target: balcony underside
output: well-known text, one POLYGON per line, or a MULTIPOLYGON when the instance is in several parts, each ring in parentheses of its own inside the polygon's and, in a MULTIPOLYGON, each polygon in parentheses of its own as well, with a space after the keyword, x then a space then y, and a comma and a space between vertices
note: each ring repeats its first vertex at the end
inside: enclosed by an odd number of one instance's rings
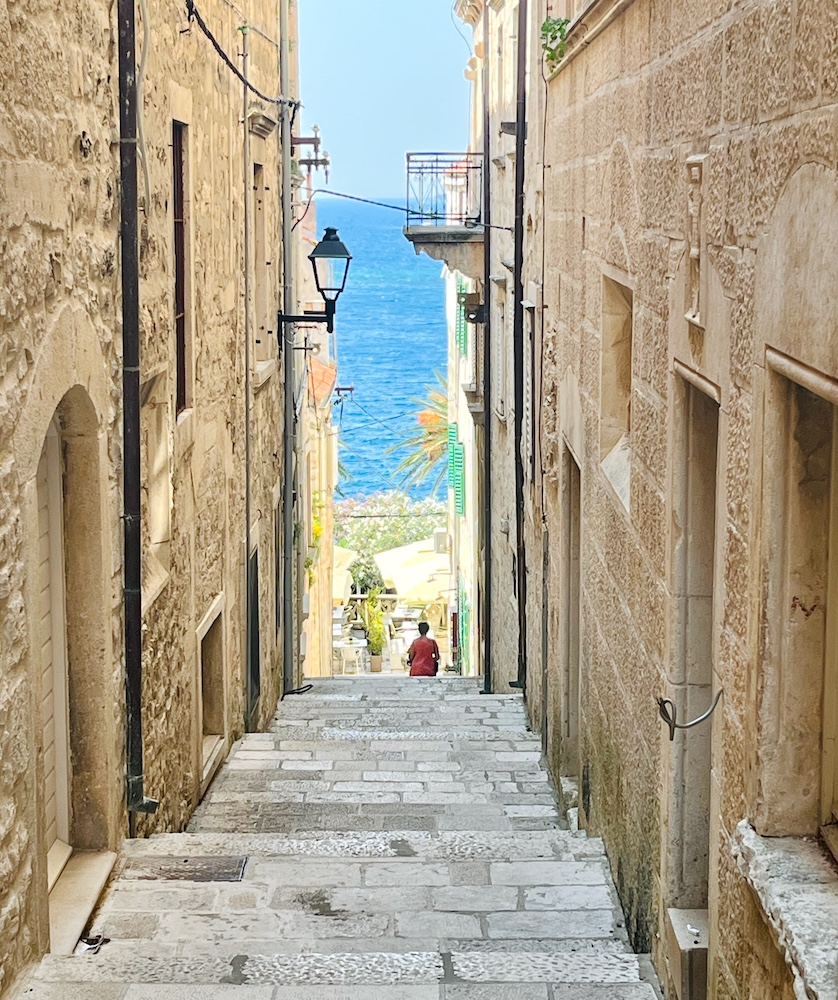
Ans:
POLYGON ((433 259, 445 262, 449 269, 458 271, 466 277, 478 280, 483 279, 484 269, 484 235, 482 226, 441 226, 417 225, 406 227, 403 231, 406 238, 413 244, 417 254, 424 252, 433 259))

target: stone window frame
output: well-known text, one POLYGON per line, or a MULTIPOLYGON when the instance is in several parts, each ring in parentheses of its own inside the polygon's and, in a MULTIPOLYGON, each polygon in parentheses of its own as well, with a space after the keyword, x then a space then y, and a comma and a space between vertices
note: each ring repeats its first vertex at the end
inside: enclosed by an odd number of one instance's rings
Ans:
POLYGON ((195 630, 195 673, 193 679, 197 712, 195 721, 196 743, 195 752, 197 765, 196 773, 201 775, 200 797, 204 794, 213 774, 222 761, 224 752, 228 744, 228 709, 230 692, 228 687, 227 636, 228 624, 226 618, 227 604, 225 591, 222 590, 213 598, 195 630), (203 682, 204 665, 203 658, 203 641, 216 623, 220 623, 222 639, 221 689, 220 700, 221 731, 216 734, 220 740, 208 760, 203 751, 204 724, 203 709, 205 692, 203 682))
MULTIPOLYGON (((196 385, 196 324, 194 260, 195 235, 194 230, 195 219, 193 161, 194 116, 192 91, 171 80, 168 87, 169 111, 168 133, 170 162, 173 158, 175 126, 181 125, 184 135, 183 162, 184 231, 185 325, 185 405, 181 410, 177 407, 175 387, 173 382, 174 422, 175 443, 181 455, 192 445, 194 437, 194 401, 196 385)), ((174 280, 174 217, 172 213, 169 230, 173 241, 171 251, 172 275, 174 280)), ((173 210, 173 163, 169 163, 169 200, 173 210)), ((172 284, 172 309, 173 337, 175 312, 173 279, 172 284)), ((177 364, 176 353, 172 354, 174 370, 177 364)))
MULTIPOLYGON (((753 817, 741 821, 733 832, 731 848, 739 873, 750 887, 794 979, 796 996, 831 996, 838 972, 838 871, 825 839, 818 839, 823 807, 822 770, 818 767, 815 796, 798 763, 816 752, 820 757, 824 723, 821 704, 817 732, 808 731, 808 749, 790 748, 782 732, 811 723, 812 711, 805 698, 815 684, 822 692, 829 667, 823 652, 800 668, 800 656, 789 671, 787 661, 792 660, 780 633, 790 580, 783 550, 793 544, 786 521, 790 515, 788 493, 790 448, 796 428, 791 419, 793 386, 799 386, 833 407, 831 470, 838 468, 838 381, 780 351, 766 347, 762 395, 761 441, 757 436, 760 463, 755 494, 761 497, 755 535, 760 561, 758 615, 752 629, 753 644, 758 651, 757 675, 749 685, 756 693, 757 738, 753 817)), ((836 509, 834 489, 830 491, 830 527, 834 536, 836 509)), ((832 664, 833 687, 838 678, 838 669, 832 664)), ((838 578, 837 559, 830 575, 838 578)))
POLYGON ((173 447, 171 419, 171 403, 166 369, 159 369, 141 383, 141 419, 140 423, 143 466, 142 484, 144 509, 142 611, 144 615, 164 590, 170 578, 173 501, 173 447))
MULTIPOLYGON (((786 546, 793 545, 790 500, 787 491, 790 450, 795 430, 791 421, 792 387, 798 385, 833 408, 832 470, 838 469, 836 433, 838 426, 838 381, 772 348, 766 348, 763 406, 762 490, 760 552, 759 660, 757 686, 758 780, 754 824, 758 833, 770 836, 814 836, 838 802, 830 772, 834 770, 836 726, 834 695, 827 707, 823 695, 838 684, 838 668, 828 653, 828 643, 835 643, 838 615, 827 611, 821 650, 809 657, 792 655, 798 650, 789 648, 796 638, 782 631, 787 603, 801 599, 797 593, 789 597, 796 581, 786 569, 786 546), (802 761, 815 753, 821 758, 809 782, 802 768, 802 761), (805 745, 792 748, 783 733, 794 732, 805 745), (789 796, 789 787, 799 788, 797 795, 789 796), (788 767, 792 767, 793 781, 789 781, 788 767), (817 690, 816 699, 806 696, 817 690)), ((825 571, 823 602, 829 582, 838 587, 838 558, 825 571)), ((818 611, 813 599, 803 612, 807 619, 818 611)), ((832 489, 831 526, 835 532, 835 493, 832 489)))
POLYGON ((600 325, 599 459, 601 471, 627 513, 630 508, 631 438, 631 404, 632 400, 636 283, 628 273, 603 263, 600 268, 601 272, 600 325), (607 312, 606 300, 611 285, 630 296, 629 313, 628 357, 626 362, 624 347, 620 349, 621 359, 616 357, 617 348, 627 338, 617 336, 606 325, 606 317, 613 314, 607 312), (613 374, 618 368, 628 375, 627 388, 620 386, 613 374), (608 417, 611 423, 620 433, 603 434, 608 417))

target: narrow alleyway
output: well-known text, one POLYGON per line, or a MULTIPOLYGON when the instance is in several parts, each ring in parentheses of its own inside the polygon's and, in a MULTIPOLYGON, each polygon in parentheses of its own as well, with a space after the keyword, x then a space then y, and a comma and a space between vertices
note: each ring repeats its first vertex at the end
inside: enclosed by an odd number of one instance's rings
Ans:
POLYGON ((271 733, 249 735, 237 745, 186 832, 130 842, 92 927, 111 939, 96 955, 45 958, 23 994, 36 1000, 521 1000, 655 1000, 654 986, 641 981, 645 962, 630 951, 600 841, 561 829, 551 784, 541 760, 539 739, 528 730, 519 696, 479 696, 475 681, 361 677, 316 682, 312 692, 282 702, 271 733))

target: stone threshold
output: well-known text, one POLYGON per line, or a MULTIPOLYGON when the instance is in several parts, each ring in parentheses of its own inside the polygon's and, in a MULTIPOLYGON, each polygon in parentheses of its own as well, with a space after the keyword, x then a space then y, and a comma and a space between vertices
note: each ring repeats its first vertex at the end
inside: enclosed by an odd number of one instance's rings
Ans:
POLYGON ((116 863, 117 855, 113 852, 87 852, 79 851, 72 854, 67 861, 49 896, 50 952, 55 955, 72 955, 116 863))

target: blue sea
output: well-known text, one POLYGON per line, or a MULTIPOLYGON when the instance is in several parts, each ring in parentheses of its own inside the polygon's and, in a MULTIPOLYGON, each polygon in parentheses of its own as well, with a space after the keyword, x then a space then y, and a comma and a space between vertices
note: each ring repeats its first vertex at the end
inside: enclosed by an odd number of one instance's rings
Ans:
MULTIPOLYGON (((318 234, 327 226, 335 226, 353 256, 345 290, 337 303, 336 324, 339 387, 354 386, 353 394, 333 409, 333 421, 340 424, 342 446, 339 459, 350 475, 338 484, 344 497, 361 497, 401 486, 394 472, 404 453, 387 454, 387 448, 416 429, 416 406, 411 397, 425 398, 428 385, 435 384, 434 369, 446 376, 447 340, 442 264, 416 252, 403 235, 404 213, 326 196, 317 198, 318 234)), ((430 495, 434 476, 408 492, 417 499, 430 495)), ((403 198, 374 199, 397 205, 403 202, 403 198)))

